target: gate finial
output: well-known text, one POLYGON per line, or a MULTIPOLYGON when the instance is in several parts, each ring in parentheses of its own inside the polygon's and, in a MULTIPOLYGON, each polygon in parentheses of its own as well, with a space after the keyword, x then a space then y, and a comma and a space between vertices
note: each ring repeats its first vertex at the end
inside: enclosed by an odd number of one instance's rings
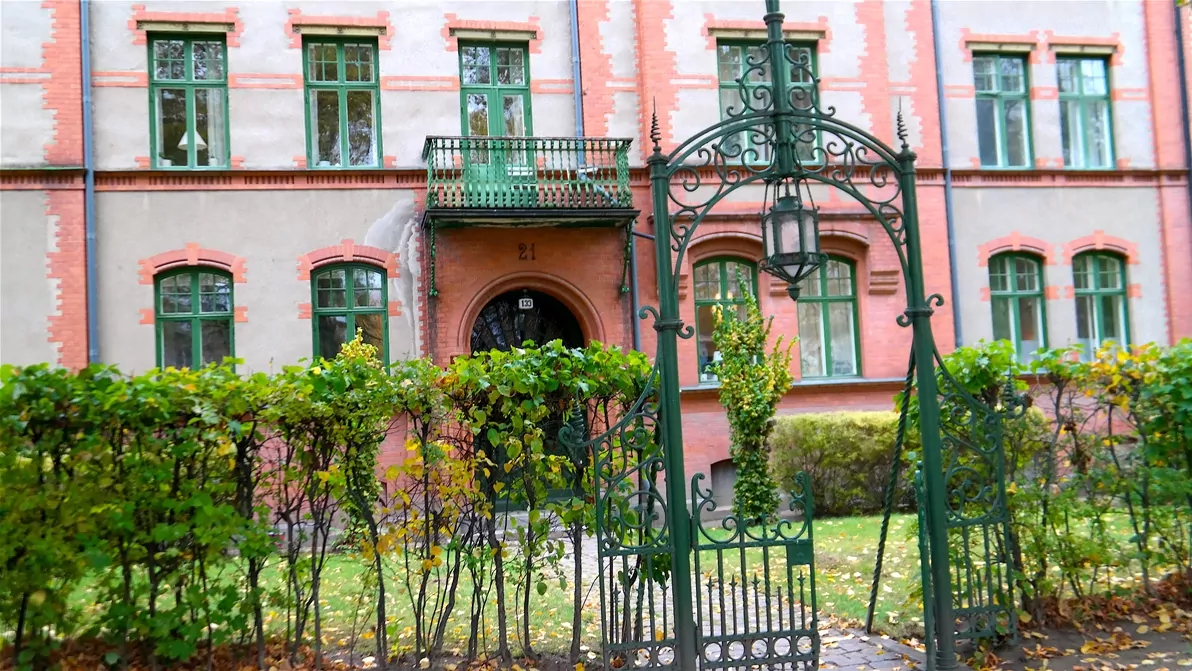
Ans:
POLYGON ((660 133, 657 112, 656 98, 652 100, 653 107, 650 136, 653 146, 654 153, 661 153, 660 140, 660 133))
POLYGON ((897 127, 897 135, 903 145, 901 147, 903 151, 910 149, 907 140, 907 130, 904 119, 902 108, 902 98, 900 95, 898 108, 896 125, 897 127))

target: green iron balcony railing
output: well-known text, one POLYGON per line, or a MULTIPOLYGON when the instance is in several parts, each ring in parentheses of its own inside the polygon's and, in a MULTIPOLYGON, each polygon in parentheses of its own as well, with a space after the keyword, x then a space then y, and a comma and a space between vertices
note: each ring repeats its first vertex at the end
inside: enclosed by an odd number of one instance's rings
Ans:
POLYGON ((623 209, 632 207, 628 161, 629 139, 597 138, 481 137, 427 137, 422 154, 428 165, 428 188, 426 205, 427 209, 508 209, 531 210, 572 209, 623 209))

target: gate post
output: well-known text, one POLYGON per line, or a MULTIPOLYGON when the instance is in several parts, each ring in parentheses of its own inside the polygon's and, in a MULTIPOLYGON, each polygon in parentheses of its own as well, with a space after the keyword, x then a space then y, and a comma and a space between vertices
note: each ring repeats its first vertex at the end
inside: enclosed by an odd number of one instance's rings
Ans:
POLYGON ((925 294, 922 261, 922 254, 915 187, 914 153, 904 144, 899 156, 900 182, 904 200, 904 229, 906 242, 908 307, 905 313, 913 328, 913 351, 917 366, 917 380, 920 418, 919 422, 923 454, 924 497, 926 529, 929 545, 929 557, 921 557, 921 561, 930 561, 931 603, 924 603, 925 609, 932 609, 935 632, 935 668, 941 671, 956 669, 958 665, 955 649, 955 623, 947 531, 946 487, 942 454, 941 422, 935 366, 935 347, 930 320, 933 310, 925 294))
POLYGON ((667 524, 673 537, 671 571, 677 667, 685 671, 697 669, 694 611, 691 579, 692 526, 687 504, 677 358, 677 339, 683 324, 678 312, 678 298, 674 280, 668 192, 670 187, 666 160, 655 136, 654 151, 647 161, 651 176, 659 298, 659 313, 653 325, 658 334, 659 404, 660 437, 665 460, 667 524))

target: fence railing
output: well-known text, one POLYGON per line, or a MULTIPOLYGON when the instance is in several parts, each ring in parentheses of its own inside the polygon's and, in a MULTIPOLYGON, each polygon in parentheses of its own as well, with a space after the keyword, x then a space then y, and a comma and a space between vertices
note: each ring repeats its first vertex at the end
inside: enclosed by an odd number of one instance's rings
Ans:
POLYGON ((629 183, 628 149, 632 140, 608 138, 480 137, 428 137, 422 151, 428 172, 427 208, 599 209, 632 207, 632 200, 629 183))

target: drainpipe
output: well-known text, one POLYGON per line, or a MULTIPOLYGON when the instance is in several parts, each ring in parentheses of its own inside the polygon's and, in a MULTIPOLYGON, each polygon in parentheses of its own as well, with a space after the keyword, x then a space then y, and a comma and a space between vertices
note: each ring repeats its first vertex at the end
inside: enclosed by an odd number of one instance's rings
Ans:
POLYGON ((954 326, 955 347, 963 346, 964 341, 959 296, 959 269, 957 258, 953 198, 953 178, 949 154, 949 139, 944 90, 943 73, 938 61, 942 48, 939 24, 939 0, 931 0, 931 15, 934 55, 936 61, 936 83, 941 142, 941 156, 944 179, 945 212, 947 236, 950 264, 950 285, 952 297, 951 303, 954 326))
POLYGON ((1182 129, 1185 146, 1185 159, 1186 179, 1188 180, 1187 191, 1189 199, 1190 212, 1192 212, 1192 128, 1190 128, 1190 120, 1188 78, 1188 73, 1185 55, 1185 38, 1180 3, 1172 2, 1175 15, 1175 29, 1178 71, 1180 80, 1179 85, 1181 108, 1182 129))
POLYGON ((82 90, 83 155, 85 187, 84 196, 85 240, 85 267, 87 323, 88 361, 93 364, 100 362, 98 334, 98 307, 96 249, 95 184, 93 129, 91 43, 90 16, 90 0, 80 0, 81 64, 82 90))
POLYGON ((578 0, 570 0, 571 38, 572 65, 573 75, 573 94, 575 113, 575 124, 577 137, 584 137, 583 106, 581 80, 580 47, 578 22, 579 18, 578 9, 578 0))

